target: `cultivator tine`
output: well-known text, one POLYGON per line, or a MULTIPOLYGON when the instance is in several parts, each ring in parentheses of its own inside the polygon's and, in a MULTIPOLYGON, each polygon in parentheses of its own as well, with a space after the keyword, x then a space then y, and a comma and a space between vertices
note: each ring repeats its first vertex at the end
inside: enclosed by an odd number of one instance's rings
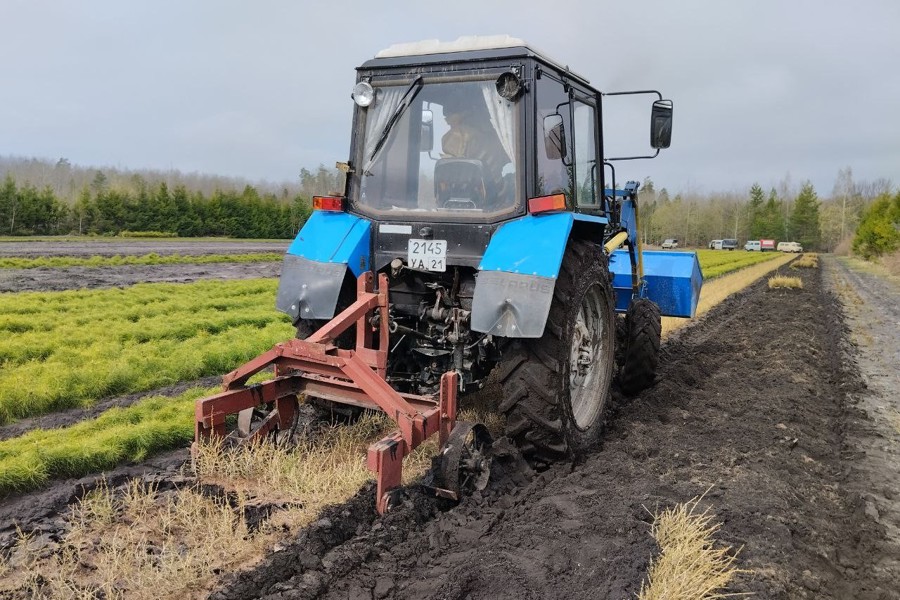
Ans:
POLYGON ((224 376, 224 392, 196 401, 196 440, 226 436, 226 416, 268 406, 268 413, 255 428, 243 423, 246 435, 240 439, 239 445, 290 428, 296 412, 298 394, 307 393, 323 397, 333 402, 383 411, 397 423, 398 430, 368 448, 367 466, 377 474, 377 509, 381 513, 387 510, 390 492, 401 485, 402 477, 402 459, 430 436, 437 432, 441 446, 449 439, 456 417, 459 376, 455 371, 442 375, 438 396, 421 396, 398 393, 385 379, 389 341, 388 281, 386 274, 379 275, 378 292, 374 291, 374 274, 364 273, 357 281, 358 296, 355 302, 305 340, 293 339, 280 344, 224 376), (356 345, 354 350, 339 349, 331 342, 356 323, 356 345), (273 366, 277 377, 259 384, 245 386, 250 377, 273 366), (373 325, 378 327, 377 341, 373 333, 373 325))

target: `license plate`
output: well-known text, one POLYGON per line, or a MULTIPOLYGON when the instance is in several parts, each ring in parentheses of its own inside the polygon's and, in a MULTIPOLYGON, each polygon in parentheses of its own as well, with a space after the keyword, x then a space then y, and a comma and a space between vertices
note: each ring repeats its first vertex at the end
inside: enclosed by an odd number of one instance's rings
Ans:
POLYGON ((446 240, 438 240, 408 239, 408 268, 442 272, 446 271, 446 260, 447 244, 446 240))

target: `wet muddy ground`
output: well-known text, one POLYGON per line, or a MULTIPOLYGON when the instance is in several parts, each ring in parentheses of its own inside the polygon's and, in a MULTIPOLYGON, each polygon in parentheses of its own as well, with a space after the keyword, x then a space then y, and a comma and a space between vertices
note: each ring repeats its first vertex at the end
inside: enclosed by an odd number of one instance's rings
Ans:
POLYGON ((848 423, 867 419, 856 405, 867 392, 852 358, 845 354, 840 306, 824 286, 820 270, 802 272, 803 290, 769 290, 764 280, 723 303, 694 326, 666 342, 660 382, 637 399, 619 400, 610 412, 604 445, 579 465, 561 464, 541 474, 527 475, 511 457, 493 475, 490 488, 446 512, 436 511, 433 504, 414 492, 408 505, 381 519, 372 519, 370 489, 346 505, 333 508, 291 545, 276 552, 253 570, 229 577, 212 597, 221 600, 228 598, 634 598, 657 550, 648 530, 653 512, 705 493, 703 503, 722 524, 718 541, 741 549, 738 564, 751 572, 740 575, 728 592, 752 592, 754 598, 900 598, 900 577, 878 565, 898 558, 883 528, 871 514, 857 484, 865 454, 848 423))
MULTIPOLYGON (((751 572, 741 574, 727 591, 753 593, 753 598, 900 599, 900 556, 890 508, 899 496, 896 450, 888 398, 897 397, 895 382, 878 389, 871 373, 890 372, 891 358, 879 358, 878 344, 867 359, 848 333, 840 304, 829 289, 833 271, 830 261, 825 270, 781 270, 804 278, 803 290, 768 290, 764 280, 723 302, 696 324, 665 341, 659 383, 633 400, 618 398, 609 411, 604 444, 579 464, 559 464, 541 473, 533 473, 501 439, 489 487, 445 512, 421 491, 411 487, 406 503, 383 518, 375 518, 373 491, 369 486, 348 502, 325 510, 319 519, 252 569, 225 576, 212 598, 612 598, 634 598, 658 549, 649 532, 653 513, 705 493, 702 503, 722 525, 717 540, 740 549, 738 566, 751 572)), ((0 525, 14 519, 52 540, 61 530, 67 507, 94 479, 61 482, 42 492, 0 502, 0 525)), ((114 482, 135 475, 183 483, 177 467, 187 454, 182 450, 111 474, 114 482)), ((898 324, 887 317, 874 329, 900 343, 898 324)), ((860 332, 852 314, 847 323, 860 332)))

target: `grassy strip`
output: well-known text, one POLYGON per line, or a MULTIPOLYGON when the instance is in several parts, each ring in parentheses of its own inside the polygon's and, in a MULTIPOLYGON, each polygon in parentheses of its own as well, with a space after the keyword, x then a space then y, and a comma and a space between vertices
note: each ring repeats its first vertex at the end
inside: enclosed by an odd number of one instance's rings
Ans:
POLYGON ((0 294, 0 423, 78 406, 88 406, 103 397, 154 389, 161 386, 227 372, 294 333, 287 317, 272 308, 277 281, 276 280, 206 281, 189 284, 141 284, 122 289, 87 290, 40 293, 0 294))
POLYGON ((773 253, 751 252, 739 250, 733 251, 702 250, 697 251, 704 278, 710 279, 757 264, 773 260, 779 257, 781 253, 773 253))
POLYGON ((0 496, 35 489, 55 478, 78 477, 108 469, 127 461, 141 461, 153 454, 185 444, 194 437, 194 399, 215 392, 218 388, 193 388, 176 397, 149 397, 127 408, 112 408, 95 419, 87 420, 65 428, 31 431, 21 436, 0 442, 0 496))
POLYGON ((695 498, 655 515, 651 531, 660 548, 660 555, 651 562, 646 582, 642 584, 638 600, 707 600, 732 596, 723 592, 736 574, 748 572, 734 566, 738 554, 728 547, 715 548, 714 537, 721 525, 713 522, 713 518, 708 509, 698 513, 697 508, 701 498, 695 498))
POLYGON ((168 255, 159 255, 155 253, 150 253, 143 255, 94 256, 87 258, 68 256, 57 256, 30 258, 14 257, 0 258, 0 268, 17 269, 29 269, 45 267, 53 268, 74 267, 100 267, 134 265, 195 264, 228 263, 273 262, 283 259, 283 254, 272 253, 185 255, 174 254, 168 255))

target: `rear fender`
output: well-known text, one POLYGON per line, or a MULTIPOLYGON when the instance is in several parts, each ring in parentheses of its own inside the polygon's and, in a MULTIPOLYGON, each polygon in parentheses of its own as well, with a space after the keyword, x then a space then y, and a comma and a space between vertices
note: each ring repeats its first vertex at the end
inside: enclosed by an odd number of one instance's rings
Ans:
POLYGON ((607 222, 606 218, 567 212, 540 215, 530 215, 505 223, 494 233, 481 260, 474 293, 471 326, 474 331, 510 338, 538 338, 542 336, 552 301, 556 281, 570 235, 587 235, 598 243, 602 243, 603 229, 607 222))
POLYGON ((314 211, 289 247, 284 258, 275 307, 295 320, 301 319, 329 319, 334 316, 340 292, 348 270, 356 277, 369 268, 371 225, 369 221, 347 213, 339 212, 314 211))

